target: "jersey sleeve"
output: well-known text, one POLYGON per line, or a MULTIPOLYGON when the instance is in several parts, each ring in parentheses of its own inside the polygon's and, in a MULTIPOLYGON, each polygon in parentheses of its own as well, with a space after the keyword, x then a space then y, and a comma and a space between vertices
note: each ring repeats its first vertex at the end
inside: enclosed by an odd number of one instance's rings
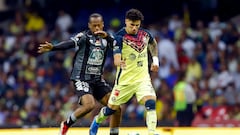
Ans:
POLYGON ((114 34, 107 32, 108 36, 105 38, 108 42, 108 45, 112 50, 116 44, 116 42, 114 34))
POLYGON ((122 49, 122 36, 118 35, 116 35, 115 38, 116 43, 115 44, 113 47, 113 54, 121 53, 122 49))
POLYGON ((80 46, 80 45, 83 40, 85 36, 84 32, 81 32, 72 37, 70 39, 74 41, 75 45, 75 47, 80 46))
POLYGON ((154 39, 154 38, 151 32, 150 31, 145 29, 145 32, 147 32, 149 36, 149 43, 152 43, 154 39))

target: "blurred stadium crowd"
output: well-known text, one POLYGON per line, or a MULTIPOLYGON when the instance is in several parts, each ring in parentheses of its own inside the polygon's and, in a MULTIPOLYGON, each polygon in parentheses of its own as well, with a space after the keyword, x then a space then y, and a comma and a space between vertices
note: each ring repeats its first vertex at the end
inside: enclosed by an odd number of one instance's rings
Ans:
MULTIPOLYGON (((181 16, 174 14, 166 18, 160 22, 155 22, 144 26, 155 36, 158 42, 160 64, 160 71, 156 74, 151 74, 152 79, 157 95, 157 111, 159 123, 163 125, 168 122, 174 123, 176 119, 176 113, 173 107, 173 88, 178 76, 179 71, 186 71, 187 75, 187 81, 193 86, 197 98, 194 104, 195 120, 215 120, 219 121, 230 120, 240 120, 240 61, 239 57, 240 53, 240 32, 237 25, 230 21, 222 21, 218 15, 214 15, 206 24, 200 17, 196 24, 191 24, 187 11, 181 16), (218 113, 212 113, 220 107, 225 108, 218 113)), ((3 21, 0 26, 0 127, 11 126, 36 125, 45 126, 58 126, 62 120, 70 114, 77 106, 78 99, 74 93, 74 88, 68 79, 72 68, 71 64, 75 50, 52 52, 45 54, 38 54, 37 49, 38 45, 46 41, 56 43, 68 39, 76 34, 79 29, 74 29, 74 18, 67 12, 60 9, 53 25, 53 29, 49 29, 48 21, 35 10, 17 10, 14 15, 3 21)), ((136 100, 134 97, 130 102, 123 107, 123 120, 142 121, 144 116, 144 107, 137 104, 136 100)), ((109 52, 104 71, 104 76, 111 85, 114 83, 115 73, 115 69, 113 66, 111 52, 109 52)), ((118 19, 113 19, 109 27, 106 26, 107 30, 114 32, 120 27, 121 23, 118 19)), ((77 124, 81 126, 88 126, 95 111, 80 120, 77 124)))

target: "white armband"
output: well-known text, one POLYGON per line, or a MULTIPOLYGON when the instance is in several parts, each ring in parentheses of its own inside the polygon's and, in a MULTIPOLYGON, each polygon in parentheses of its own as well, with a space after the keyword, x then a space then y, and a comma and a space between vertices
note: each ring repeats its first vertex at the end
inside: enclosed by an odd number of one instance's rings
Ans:
POLYGON ((159 60, 157 56, 154 56, 152 57, 153 61, 154 66, 155 65, 159 65, 159 60))

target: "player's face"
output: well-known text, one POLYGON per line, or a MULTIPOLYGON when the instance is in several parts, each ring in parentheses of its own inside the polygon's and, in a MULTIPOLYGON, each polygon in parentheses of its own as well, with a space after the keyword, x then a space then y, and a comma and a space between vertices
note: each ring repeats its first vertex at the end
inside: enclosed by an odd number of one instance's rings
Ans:
POLYGON ((100 30, 103 30, 104 24, 104 23, 101 17, 93 17, 91 18, 90 19, 90 20, 88 24, 88 26, 91 32, 93 32, 93 33, 100 30))
POLYGON ((137 34, 137 33, 139 29, 141 24, 141 20, 132 21, 132 20, 127 19, 125 20, 126 28, 125 29, 128 34, 137 34))

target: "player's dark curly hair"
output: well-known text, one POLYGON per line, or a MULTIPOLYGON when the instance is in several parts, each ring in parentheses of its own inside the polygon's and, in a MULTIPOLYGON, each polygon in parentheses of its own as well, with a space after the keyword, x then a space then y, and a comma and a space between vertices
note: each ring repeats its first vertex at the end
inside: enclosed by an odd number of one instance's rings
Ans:
POLYGON ((137 9, 131 8, 133 9, 128 10, 126 13, 125 18, 133 21, 139 20, 143 21, 144 19, 144 17, 142 13, 140 13, 142 12, 137 9))

